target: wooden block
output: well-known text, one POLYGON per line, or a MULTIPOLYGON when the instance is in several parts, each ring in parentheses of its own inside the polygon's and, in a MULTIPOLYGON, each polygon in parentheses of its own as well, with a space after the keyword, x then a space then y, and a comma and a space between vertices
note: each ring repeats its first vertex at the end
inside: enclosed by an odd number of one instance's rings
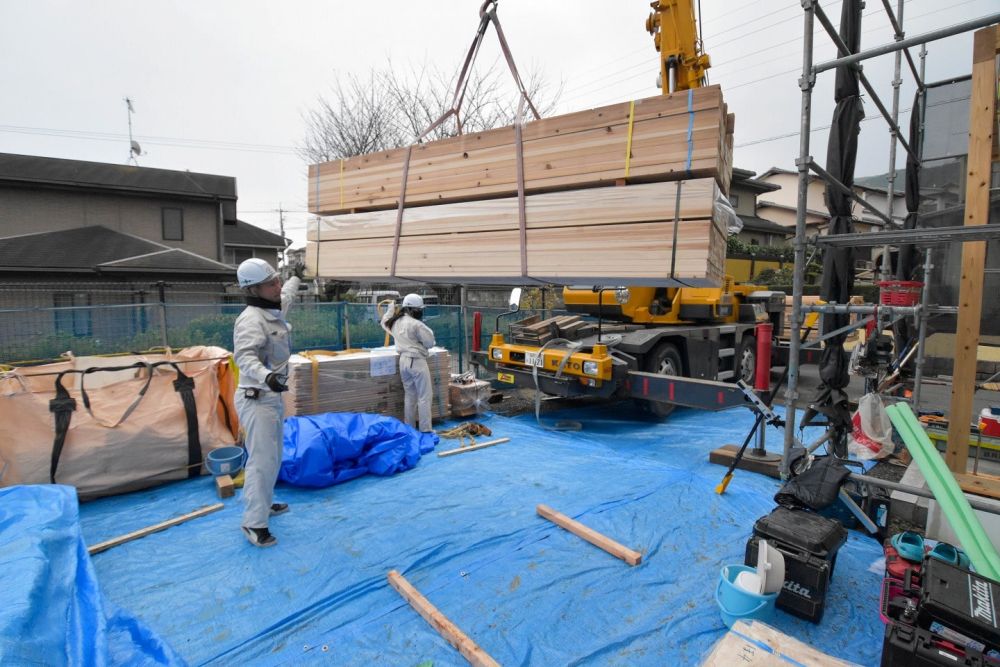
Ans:
POLYGON ((215 481, 218 498, 226 498, 234 496, 235 492, 233 479, 229 474, 216 477, 215 481))
POLYGON ((499 664, 442 613, 396 570, 391 570, 387 576, 388 582, 440 635, 454 647, 475 667, 499 667, 499 664))
POLYGON ((88 553, 92 555, 106 550, 124 543, 144 537, 148 535, 205 515, 218 511, 225 507, 221 502, 213 505, 207 506, 187 514, 126 534, 88 547, 88 553))
POLYGON ((638 565, 641 561, 641 554, 624 546, 557 511, 543 504, 539 504, 536 508, 538 515, 556 524, 616 557, 621 559, 631 566, 638 565))
POLYGON ((985 474, 953 473, 954 476, 959 485, 964 492, 992 498, 996 499, 1000 499, 1000 477, 985 474))
MULTIPOLYGON (((780 480, 780 457, 775 461, 758 459, 748 455, 746 451, 743 459, 741 459, 738 468, 744 470, 765 475, 780 480)), ((735 459, 740 447, 734 445, 724 445, 724 446, 711 451, 709 455, 709 463, 729 467, 735 459)))

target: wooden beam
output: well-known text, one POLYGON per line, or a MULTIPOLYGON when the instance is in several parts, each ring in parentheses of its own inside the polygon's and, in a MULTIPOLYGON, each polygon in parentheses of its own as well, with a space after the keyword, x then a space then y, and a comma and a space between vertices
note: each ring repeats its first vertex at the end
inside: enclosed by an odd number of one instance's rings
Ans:
POLYGON ((88 547, 88 553, 91 555, 102 552, 118 545, 144 537, 148 535, 205 515, 211 514, 224 508, 224 504, 216 503, 199 509, 187 514, 126 534, 88 547))
MULTIPOLYGON (((965 473, 968 454, 967 426, 972 416, 983 294, 986 241, 963 243, 954 367, 949 418, 948 444, 946 462, 952 472, 965 473)), ((994 26, 976 31, 974 36, 965 211, 965 226, 988 224, 989 215, 989 196, 997 82, 995 62, 1000 27, 994 26)))
POLYGON ((536 508, 538 515, 575 534, 585 540, 633 566, 638 565, 641 561, 641 553, 628 548, 572 519, 565 515, 543 504, 539 504, 536 508))
POLYGON ((454 647, 473 665, 477 667, 500 667, 498 663, 444 615, 397 571, 393 570, 388 573, 387 578, 390 585, 445 639, 454 647))
POLYGON ((451 456, 452 455, 476 450, 508 442, 511 438, 500 438, 498 439, 473 445, 440 452, 438 454, 439 457, 451 456))
POLYGON ((963 491, 967 493, 988 497, 996 499, 1000 499, 1000 477, 983 474, 952 473, 963 491))

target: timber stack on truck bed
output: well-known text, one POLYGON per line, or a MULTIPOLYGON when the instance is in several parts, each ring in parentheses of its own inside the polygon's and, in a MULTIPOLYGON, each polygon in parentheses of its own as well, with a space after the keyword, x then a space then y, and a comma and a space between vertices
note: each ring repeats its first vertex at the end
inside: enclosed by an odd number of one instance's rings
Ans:
POLYGON ((560 284, 615 280, 628 284, 673 285, 719 285, 723 278, 726 229, 713 212, 717 192, 729 190, 733 123, 717 85, 529 122, 520 128, 508 127, 310 166, 309 211, 326 216, 308 232, 307 266, 315 275, 351 280, 402 278, 451 282, 529 282, 535 280, 560 284))

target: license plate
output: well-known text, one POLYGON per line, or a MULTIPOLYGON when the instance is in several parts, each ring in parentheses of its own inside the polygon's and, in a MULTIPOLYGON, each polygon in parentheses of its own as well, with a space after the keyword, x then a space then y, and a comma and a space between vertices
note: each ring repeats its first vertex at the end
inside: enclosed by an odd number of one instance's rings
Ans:
POLYGON ((515 378, 513 374, 499 372, 497 377, 499 381, 511 384, 515 384, 515 378))
POLYGON ((525 352, 525 364, 531 366, 535 366, 540 368, 544 367, 544 358, 541 353, 533 352, 525 352))

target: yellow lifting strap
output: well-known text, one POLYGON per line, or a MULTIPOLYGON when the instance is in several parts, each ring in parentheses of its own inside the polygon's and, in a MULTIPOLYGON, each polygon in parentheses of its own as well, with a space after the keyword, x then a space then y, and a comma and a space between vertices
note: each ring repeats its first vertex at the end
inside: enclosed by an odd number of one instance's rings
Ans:
POLYGON ((630 173, 630 167, 631 153, 633 134, 635 101, 631 100, 630 105, 627 138, 626 154, 625 159, 625 168, 624 177, 627 179, 630 173))

